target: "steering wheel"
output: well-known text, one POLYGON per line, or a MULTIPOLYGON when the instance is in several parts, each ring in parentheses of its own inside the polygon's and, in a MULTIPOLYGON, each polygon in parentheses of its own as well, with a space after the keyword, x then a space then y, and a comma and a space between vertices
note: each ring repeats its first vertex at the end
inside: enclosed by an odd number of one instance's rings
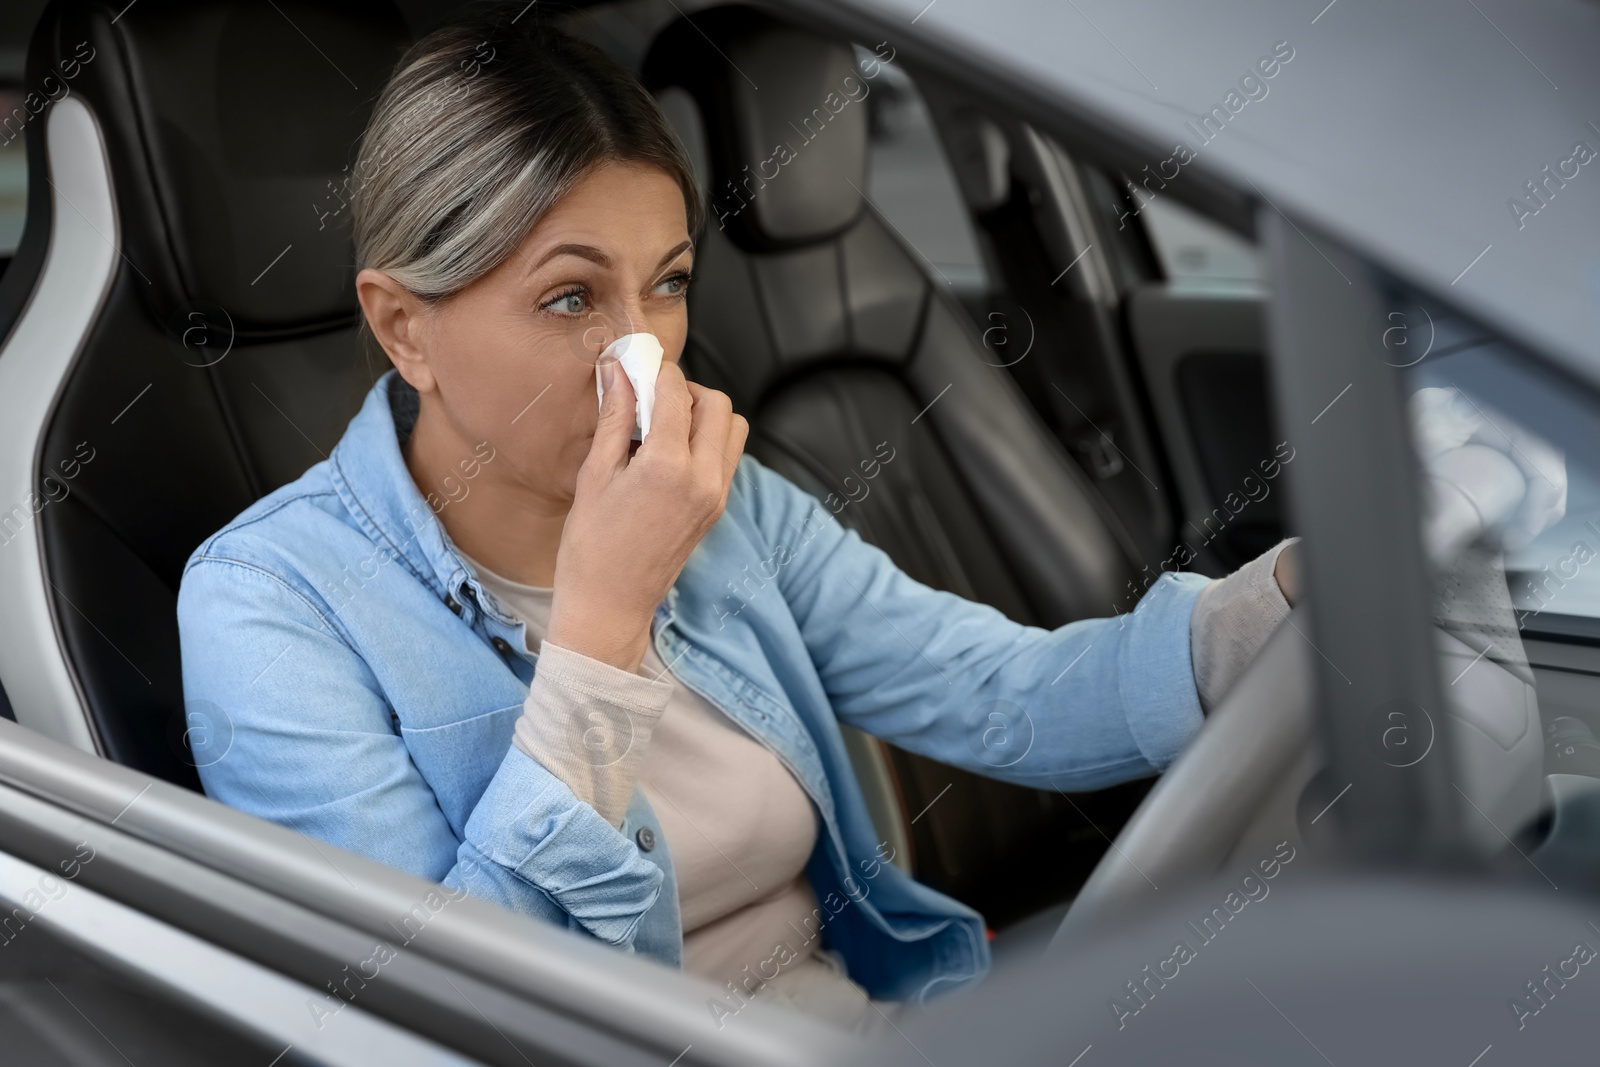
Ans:
POLYGON ((1085 882, 1056 933, 1056 942, 1144 901, 1163 884, 1180 884, 1213 875, 1270 796, 1310 753, 1314 723, 1314 673, 1309 644, 1292 625, 1281 625, 1221 704, 1209 714, 1197 736, 1154 786, 1085 882))
MULTIPOLYGON (((1275 840, 1299 840, 1295 802, 1323 760, 1314 733, 1314 662, 1301 607, 1276 632, 1193 741, 1156 784, 1089 877, 1056 932, 1056 945, 1114 914, 1143 904, 1163 884, 1176 885, 1212 877, 1255 828, 1275 840)), ((1464 834, 1485 856, 1505 846, 1501 828, 1511 833, 1537 815, 1543 781, 1543 743, 1537 701, 1515 631, 1496 637, 1514 646, 1521 667, 1483 660, 1472 686, 1450 691, 1441 714, 1453 720, 1452 776, 1478 813, 1465 812, 1464 834)), ((1445 597, 1436 634, 1442 669, 1454 674, 1454 663, 1476 663, 1484 658, 1460 639, 1462 615, 1445 597)), ((1478 606, 1510 609, 1503 573, 1480 558, 1465 563, 1490 582, 1478 588, 1478 606)))

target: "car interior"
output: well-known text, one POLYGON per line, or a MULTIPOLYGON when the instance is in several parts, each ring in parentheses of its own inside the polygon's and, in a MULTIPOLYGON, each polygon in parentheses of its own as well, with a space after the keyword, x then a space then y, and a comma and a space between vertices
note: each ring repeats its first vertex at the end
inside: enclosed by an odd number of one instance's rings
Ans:
MULTIPOLYGON (((605 0, 564 10, 562 24, 637 74, 660 102, 692 159, 711 219, 699 237, 684 365, 692 378, 726 391, 753 426, 748 452, 810 492, 914 578, 1043 627, 1129 611, 1163 569, 1224 575, 1289 534, 1279 469, 1293 464, 1297 432, 1277 426, 1264 354, 1266 294, 1254 241, 1081 152, 946 73, 754 4, 605 0), (749 169, 849 75, 867 90, 814 128, 778 179, 750 183, 749 169)), ((199 793, 180 676, 175 605, 182 564, 197 544, 254 501, 325 458, 388 360, 358 325, 347 211, 355 145, 376 93, 403 47, 455 10, 432 0, 137 1, 136 18, 89 0, 57 0, 0 18, 0 113, 28 115, 23 91, 87 41, 71 90, 0 148, 0 382, 0 458, 11 484, 33 485, 75 457, 75 475, 19 523, 3 516, 0 712, 27 729, 144 776, 199 793)), ((1316 646, 1284 626, 1197 743, 1163 780, 1074 795, 1004 785, 850 733, 851 753, 876 825, 911 874, 985 914, 998 956, 1057 926, 1070 905, 1080 924, 1145 899, 1147 883, 1204 877, 1282 837, 1309 842, 1342 783, 1326 779, 1311 712, 1316 646), (1128 864, 1103 862, 1115 838, 1128 864)), ((1486 750, 1465 792, 1547 835, 1551 822, 1547 763, 1564 749, 1568 773, 1600 775, 1591 697, 1600 661, 1587 629, 1552 609, 1498 667, 1511 678, 1537 674, 1541 693, 1452 706, 1486 750)), ((252 821, 214 805, 219 828, 252 821)))
MULTIPOLYGON (((748 451, 811 492, 849 502, 838 517, 916 578, 1045 627, 1130 609, 1151 576, 1134 566, 1183 505, 1155 487, 1173 484, 1141 378, 1158 376, 1191 407, 1170 412, 1211 454, 1183 446, 1197 501, 1214 497, 1204 475, 1272 454, 1259 345, 1246 295, 1174 296, 1147 242, 1111 244, 1115 186, 1021 123, 988 116, 885 63, 860 106, 845 109, 806 145, 794 181, 772 181, 723 228, 709 224, 701 240, 685 364, 697 379, 725 390, 757 429, 748 451), (944 268, 880 212, 871 171, 895 153, 919 153, 923 231, 956 230, 974 261, 944 268), (1175 302, 1194 329, 1150 340, 1144 367, 1126 358, 1135 338, 1115 324, 1121 305, 1155 321, 1175 302), (1039 292, 1007 284, 1067 268, 1080 236, 1136 252, 1116 267, 1096 255, 1039 292), (883 441, 896 458, 869 482, 858 468, 883 441), (1209 391, 1182 390, 1185 375, 1209 382, 1209 391)), ((58 7, 36 31, 47 42, 90 40, 97 51, 73 87, 97 115, 125 246, 75 357, 48 401, 41 455, 68 457, 82 441, 96 454, 66 497, 39 513, 40 569, 54 592, 46 627, 82 714, 84 731, 107 758, 197 790, 186 750, 174 604, 182 564, 196 544, 249 504, 323 458, 388 360, 360 336, 339 194, 373 91, 410 35, 401 13, 385 5, 307 5, 292 21, 344 62, 326 64, 275 11, 195 4, 150 31, 130 22, 125 57, 90 10, 58 7), (219 68, 216 98, 196 96, 176 55, 229 52, 248 39, 253 59, 219 68)), ((918 877, 980 909, 998 929, 1068 899, 1143 793, 1144 784, 1071 797, 996 783, 856 737, 855 751, 881 828, 918 877), (1042 872, 1024 844, 1042 832, 1063 843, 1042 872)), ((750 6, 714 8, 690 26, 669 5, 616 4, 575 11, 572 27, 645 78, 690 148, 712 207, 764 144, 855 69, 853 45, 790 26, 750 6), (766 87, 759 95, 738 71, 757 65, 766 87)), ((1269 499, 1234 523, 1209 515, 1217 570, 1276 540, 1282 523, 1269 499)), ((16 316, 44 260, 51 204, 39 191, 1 304, 16 316)))

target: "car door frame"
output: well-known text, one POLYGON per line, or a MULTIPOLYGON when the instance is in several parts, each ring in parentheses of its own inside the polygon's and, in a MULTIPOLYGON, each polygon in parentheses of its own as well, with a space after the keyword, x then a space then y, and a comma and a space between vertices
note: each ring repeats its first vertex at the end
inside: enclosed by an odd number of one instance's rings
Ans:
MULTIPOLYGON (((135 909, 163 925, 305 986, 308 1019, 350 1009, 487 1064, 639 1065, 690 1064, 798 1066, 838 1044, 842 1033, 813 1020, 758 1003, 743 1004, 732 1024, 707 1008, 726 994, 711 983, 472 898, 453 897, 432 883, 37 734, 12 722, 0 721, 0 852, 48 870, 86 841, 96 859, 83 865, 74 886, 135 909), (337 987, 353 994, 343 1010, 332 997, 337 987), (377 945, 399 946, 387 960, 377 945)), ((246 1006, 221 995, 205 1007, 251 1030, 277 1032, 246 1006)), ((95 949, 93 933, 67 931, 89 950, 95 949)), ((108 953, 107 964, 126 969, 135 964, 108 953)), ((41 920, 66 921, 44 909, 41 920)))

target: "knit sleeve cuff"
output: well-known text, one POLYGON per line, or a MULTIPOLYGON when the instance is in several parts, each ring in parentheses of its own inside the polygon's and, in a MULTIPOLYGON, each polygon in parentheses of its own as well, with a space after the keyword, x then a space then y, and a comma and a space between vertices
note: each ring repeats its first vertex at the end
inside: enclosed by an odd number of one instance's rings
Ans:
POLYGON ((669 675, 656 679, 632 673, 545 641, 513 739, 515 745, 562 780, 580 800, 591 805, 613 826, 620 825, 628 807, 652 732, 675 688, 669 675))
POLYGON ((1279 554, 1298 539, 1286 539, 1224 579, 1214 581, 1200 594, 1191 621, 1191 655, 1198 694, 1205 711, 1210 712, 1225 696, 1291 609, 1279 586, 1274 573, 1279 554))

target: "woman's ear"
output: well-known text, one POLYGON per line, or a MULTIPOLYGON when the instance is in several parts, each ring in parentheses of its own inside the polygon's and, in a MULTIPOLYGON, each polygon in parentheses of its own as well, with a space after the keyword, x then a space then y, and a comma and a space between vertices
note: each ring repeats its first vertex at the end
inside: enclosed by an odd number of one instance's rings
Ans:
POLYGON ((434 384, 427 358, 425 335, 426 306, 423 301, 382 271, 368 268, 359 272, 356 279, 357 294, 366 321, 373 335, 401 376, 420 393, 431 391, 434 384))

